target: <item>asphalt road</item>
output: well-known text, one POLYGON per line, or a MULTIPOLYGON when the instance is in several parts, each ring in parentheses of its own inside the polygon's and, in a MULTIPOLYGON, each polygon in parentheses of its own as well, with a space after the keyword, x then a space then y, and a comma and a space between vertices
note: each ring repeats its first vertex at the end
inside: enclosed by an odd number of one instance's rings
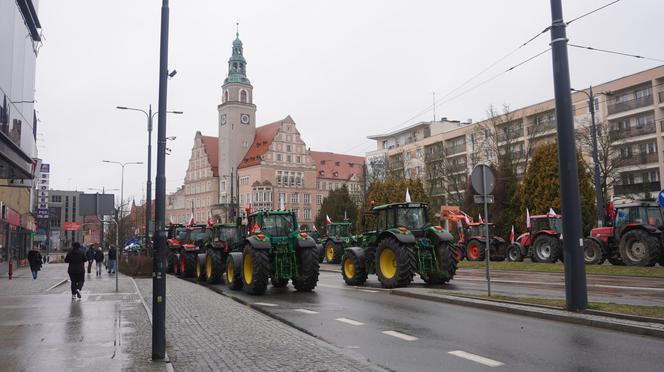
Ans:
POLYGON ((360 354, 376 364, 394 371, 485 371, 490 369, 509 371, 594 371, 660 370, 661 366, 661 352, 664 348, 664 340, 570 324, 397 296, 378 289, 375 277, 370 277, 370 286, 363 288, 346 287, 338 273, 321 272, 319 284, 313 293, 297 293, 290 287, 284 289, 270 288, 264 296, 252 296, 240 291, 230 291, 222 284, 216 288, 324 340, 360 354))

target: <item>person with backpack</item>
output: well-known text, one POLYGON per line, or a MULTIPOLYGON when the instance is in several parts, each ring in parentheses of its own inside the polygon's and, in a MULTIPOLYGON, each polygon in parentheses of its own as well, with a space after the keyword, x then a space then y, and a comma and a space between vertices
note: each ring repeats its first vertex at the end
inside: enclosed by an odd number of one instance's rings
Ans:
POLYGON ((96 264, 96 276, 99 277, 102 275, 102 264, 104 260, 104 255, 101 247, 100 245, 95 252, 95 257, 94 257, 96 264))
POLYGON ((83 286, 85 278, 85 268, 86 256, 81 250, 80 242, 73 242, 71 252, 68 252, 65 258, 65 263, 69 263, 68 269, 71 285, 72 299, 81 298, 81 290, 83 286))
POLYGON ((111 245, 109 250, 108 253, 108 262, 109 260, 108 267, 108 273, 115 273, 116 269, 117 256, 117 252, 115 246, 111 245))
POLYGON ((91 271, 92 264, 95 258, 95 252, 94 245, 90 245, 85 253, 86 258, 88 262, 87 269, 87 273, 90 275, 91 271))

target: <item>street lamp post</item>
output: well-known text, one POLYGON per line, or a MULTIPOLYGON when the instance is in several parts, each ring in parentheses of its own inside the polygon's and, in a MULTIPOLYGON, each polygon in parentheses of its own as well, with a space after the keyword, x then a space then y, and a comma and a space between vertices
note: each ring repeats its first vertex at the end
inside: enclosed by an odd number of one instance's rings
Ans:
MULTIPOLYGON (((123 211, 124 207, 123 200, 123 196, 124 174, 124 169, 126 165, 137 165, 144 164, 141 162, 122 162, 106 160, 103 160, 104 163, 109 163, 116 164, 120 165, 122 170, 121 173, 121 190, 120 213, 119 220, 120 218, 120 223, 123 225, 122 221, 123 217, 123 211)), ((119 227, 117 233, 119 236, 120 231, 119 227)), ((116 247, 117 250, 120 247, 116 247)), ((116 276, 117 274, 117 268, 116 270, 116 276)))
MULTIPOLYGON (((158 112, 153 112, 150 104, 147 112, 141 109, 133 108, 122 106, 116 106, 117 109, 124 110, 138 111, 144 113, 147 118, 148 141, 147 168, 146 197, 145 220, 145 247, 148 247, 150 226, 151 212, 152 189, 151 172, 151 166, 152 162, 151 157, 152 152, 151 149, 151 138, 154 116, 158 114, 158 112)), ((183 114, 183 111, 167 111, 167 113, 178 114, 183 114)))

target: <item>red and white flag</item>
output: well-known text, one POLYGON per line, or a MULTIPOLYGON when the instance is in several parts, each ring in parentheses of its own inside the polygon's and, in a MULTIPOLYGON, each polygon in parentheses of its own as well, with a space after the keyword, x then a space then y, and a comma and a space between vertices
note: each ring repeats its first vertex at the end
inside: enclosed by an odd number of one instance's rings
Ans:
POLYGON ((531 225, 530 216, 528 208, 527 207, 526 214, 526 226, 529 230, 531 227, 531 225))
POLYGON ((188 226, 193 226, 195 223, 194 214, 192 213, 188 222, 188 226))
POLYGON ((464 218, 466 225, 470 225, 468 224, 472 223, 472 220, 467 214, 463 213, 464 217, 464 218))
POLYGON ((208 221, 208 226, 210 226, 210 227, 214 225, 214 222, 211 212, 209 212, 208 221))
POLYGON ((482 224, 485 222, 483 220, 481 214, 479 214, 479 223, 482 224))
POLYGON ((326 215, 326 224, 328 225, 332 223, 331 218, 330 220, 329 215, 326 215))
POLYGON ((251 229, 251 233, 257 233, 261 231, 261 230, 258 224, 256 223, 255 222, 251 229))
POLYGON ((511 230, 509 235, 509 239, 511 244, 514 244, 515 240, 515 236, 514 225, 512 225, 511 230))
POLYGON ((553 208, 550 208, 547 214, 549 215, 547 216, 554 217, 557 215, 555 211, 554 212, 553 208))
POLYGON ((608 215, 611 221, 613 221, 615 217, 614 197, 615 196, 612 196, 609 203, 608 208, 608 215))

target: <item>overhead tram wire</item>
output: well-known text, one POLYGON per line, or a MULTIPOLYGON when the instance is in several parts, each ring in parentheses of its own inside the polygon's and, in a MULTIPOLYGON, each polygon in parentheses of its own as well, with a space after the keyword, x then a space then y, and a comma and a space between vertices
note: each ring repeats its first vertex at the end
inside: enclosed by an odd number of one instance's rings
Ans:
MULTIPOLYGON (((431 105, 421 111, 405 121, 387 130, 387 133, 401 128, 412 120, 434 109, 443 103, 449 102, 450 100, 443 101, 453 93, 464 87, 483 74, 533 41, 550 30, 551 26, 547 26, 541 31, 513 50, 498 59, 476 74, 471 77, 455 88, 451 90, 441 97, 431 105)), ((581 15, 565 23, 568 25, 576 21, 586 17, 621 1, 622 0, 615 0, 581 15)), ((503 73, 498 74, 498 75, 486 80, 474 87, 480 86, 496 78, 503 73)), ((363 145, 366 142, 371 142, 369 141, 365 141, 346 150, 348 152, 363 145)), ((524 63, 528 62, 531 59, 528 59, 520 64, 513 66, 510 70, 515 68, 524 63)), ((548 50, 530 58, 532 59, 533 59, 548 51, 548 50)), ((462 95, 468 92, 467 90, 462 95)))
POLYGON ((589 46, 585 46, 574 44, 569 43, 568 45, 571 47, 606 53, 619 55, 636 58, 639 59, 649 60, 659 62, 664 62, 664 59, 660 59, 648 57, 637 55, 621 52, 591 47, 589 46))

